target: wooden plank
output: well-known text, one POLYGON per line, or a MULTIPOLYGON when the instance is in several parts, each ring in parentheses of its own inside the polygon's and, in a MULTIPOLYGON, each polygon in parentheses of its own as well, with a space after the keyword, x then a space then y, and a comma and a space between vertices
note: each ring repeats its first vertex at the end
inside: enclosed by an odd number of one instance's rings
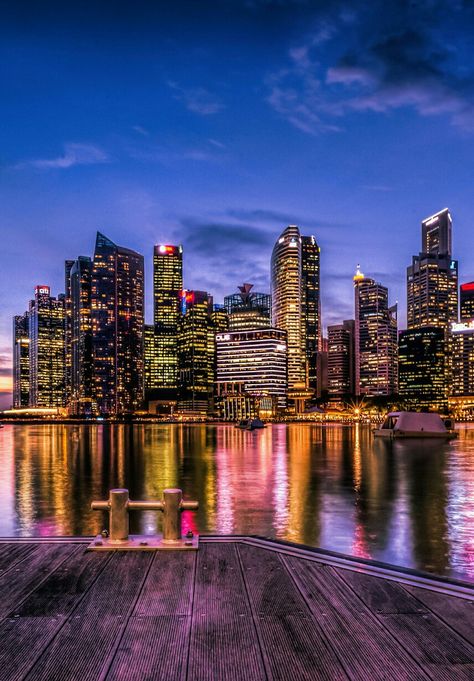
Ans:
POLYGON ((315 619, 324 631, 350 678, 363 680, 370 679, 412 680, 429 678, 420 667, 404 649, 387 631, 383 625, 370 611, 337 574, 333 569, 313 562, 285 555, 283 561, 288 567, 311 610, 315 619))
POLYGON ((17 563, 27 557, 30 552, 34 549, 35 545, 34 544, 6 543, 4 544, 0 544, 0 574, 13 567, 17 563))
POLYGON ((373 613, 427 613, 427 608, 423 604, 406 591, 396 582, 354 571, 337 568, 332 568, 336 574, 344 580, 348 585, 367 606, 373 613))
POLYGON ((190 616, 163 616, 131 617, 106 679, 108 681, 178 681, 185 679, 188 653, 189 623, 190 616))
POLYGON ((230 681, 266 680, 266 674, 259 642, 247 596, 235 544, 210 544, 201 546, 198 557, 194 597, 189 657, 188 678, 196 681, 220 679, 230 681))
POLYGON ((321 625, 311 614, 310 610, 281 561, 277 552, 240 544, 238 550, 242 562, 244 578, 246 583, 269 676, 276 680, 298 679, 304 681, 347 679, 347 675, 334 652, 329 646, 321 625))
POLYGON ((474 646, 474 601, 458 598, 421 588, 408 586, 404 586, 405 589, 445 622, 458 633, 474 646))
POLYGON ((386 627, 417 660, 429 674, 431 678, 443 681, 454 681, 458 679, 470 679, 470 681, 474 678, 474 648, 440 621, 437 617, 430 614, 389 614, 380 616, 383 620, 386 627))
POLYGON ((190 615, 192 607, 192 596, 196 551, 164 551, 159 553, 151 567, 142 591, 134 610, 134 615, 141 616, 190 615))
POLYGON ((147 552, 117 552, 112 557, 42 656, 31 670, 27 678, 31 681, 68 681, 74 679, 85 681, 92 681, 101 678, 110 665, 112 655, 128 620, 128 616, 134 606, 141 589, 154 554, 147 552))
POLYGON ((5 619, 0 622, 0 681, 20 681, 25 675, 53 637, 62 623, 57 618, 41 617, 33 617, 31 618, 23 618, 5 619))
POLYGON ((2 596, 0 600, 0 617, 4 617, 50 574, 54 570, 66 559, 78 550, 77 545, 61 544, 42 544, 34 547, 25 560, 17 564, 9 570, 0 575, 0 592, 2 596))
POLYGON ((84 547, 76 547, 76 550, 33 591, 29 594, 25 600, 10 613, 10 617, 64 617, 68 615, 84 595, 111 558, 113 554, 98 552, 87 552, 84 547))

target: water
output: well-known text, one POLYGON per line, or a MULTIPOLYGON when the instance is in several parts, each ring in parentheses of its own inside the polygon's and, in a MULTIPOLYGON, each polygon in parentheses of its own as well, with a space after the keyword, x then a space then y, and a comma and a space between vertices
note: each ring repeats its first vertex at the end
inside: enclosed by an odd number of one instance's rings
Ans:
MULTIPOLYGON (((88 535, 97 533, 105 526, 103 515, 90 510, 91 499, 105 499, 110 487, 128 487, 133 499, 157 499, 165 487, 181 487, 187 499, 199 499, 200 511, 183 515, 183 526, 205 533, 241 533, 274 537, 474 581, 474 428, 462 428, 457 442, 417 441, 388 442, 374 440, 368 427, 359 426, 290 424, 268 426, 264 431, 242 431, 226 425, 102 425, 86 426, 54 425, 7 425, 0 432, 0 536, 88 535)), ((160 513, 131 513, 132 532, 154 533, 160 526, 160 513)))

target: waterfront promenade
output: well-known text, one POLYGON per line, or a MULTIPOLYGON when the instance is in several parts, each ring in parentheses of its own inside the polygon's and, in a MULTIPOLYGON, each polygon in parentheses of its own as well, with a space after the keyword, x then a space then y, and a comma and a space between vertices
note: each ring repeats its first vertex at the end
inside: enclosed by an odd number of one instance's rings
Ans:
POLYGON ((201 537, 199 551, 140 551, 86 552, 90 539, 0 540, 0 681, 80 681, 241 680, 391 679, 440 679, 448 681, 474 678, 474 587, 405 570, 388 569, 376 563, 345 558, 332 553, 247 537, 201 537))

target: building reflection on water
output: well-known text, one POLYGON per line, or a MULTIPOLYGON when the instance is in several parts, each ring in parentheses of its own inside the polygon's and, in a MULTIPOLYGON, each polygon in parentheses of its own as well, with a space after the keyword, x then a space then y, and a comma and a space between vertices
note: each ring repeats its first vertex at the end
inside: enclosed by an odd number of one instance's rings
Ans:
MULTIPOLYGON (((54 425, 6 426, 0 433, 0 536, 91 535, 103 529, 106 519, 99 513, 90 511, 90 500, 105 498, 111 487, 127 487, 134 499, 160 498, 163 488, 181 486, 186 497, 200 500, 199 512, 182 514, 185 528, 219 534, 252 534, 273 537, 449 575, 460 575, 474 580, 474 429, 464 428, 458 441, 451 443, 427 441, 374 441, 369 428, 360 426, 294 424, 269 426, 263 431, 243 431, 229 426, 135 425, 68 426, 54 425)), ((151 533, 161 528, 161 514, 150 512, 131 514, 131 531, 151 533)))

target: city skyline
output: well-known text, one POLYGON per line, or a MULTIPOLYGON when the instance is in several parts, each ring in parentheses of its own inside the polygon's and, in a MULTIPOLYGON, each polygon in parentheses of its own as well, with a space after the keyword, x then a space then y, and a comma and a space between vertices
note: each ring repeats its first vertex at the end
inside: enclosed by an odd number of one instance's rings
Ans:
POLYGON ((209 291, 219 303, 241 281, 253 281, 256 290, 269 291, 269 260, 275 237, 283 225, 297 223, 304 233, 313 234, 321 248, 322 319, 325 327, 353 316, 352 276, 358 261, 366 274, 389 288, 391 300, 399 302, 399 328, 405 328, 405 268, 420 249, 420 220, 449 205, 455 224, 453 254, 460 259, 459 282, 473 281, 474 269, 467 254, 474 252, 469 196, 474 124, 468 38, 474 22, 472 10, 445 2, 429 6, 383 3, 384 12, 371 11, 369 4, 311 3, 227 3, 222 7, 200 2, 198 14, 191 3, 181 2, 178 8, 144 6, 139 14, 124 2, 112 17, 100 4, 86 16, 73 4, 44 3, 40 11, 31 3, 27 22, 20 5, 2 10, 2 55, 11 67, 6 75, 2 133, 0 337, 0 392, 9 388, 11 377, 11 317, 24 311, 35 284, 49 284, 54 295, 64 291, 62 261, 89 254, 96 229, 146 256, 146 322, 152 322, 152 281, 151 250, 154 243, 182 243, 186 259, 184 277, 187 288, 209 291))

